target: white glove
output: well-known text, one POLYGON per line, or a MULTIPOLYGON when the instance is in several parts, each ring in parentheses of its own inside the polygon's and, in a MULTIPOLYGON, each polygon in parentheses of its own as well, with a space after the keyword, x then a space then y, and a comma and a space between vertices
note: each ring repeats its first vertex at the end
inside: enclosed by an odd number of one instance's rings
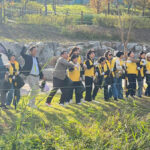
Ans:
POLYGON ((98 62, 94 62, 94 66, 97 66, 98 64, 98 62))
POLYGON ((80 65, 79 64, 75 64, 75 68, 76 66, 78 70, 80 65))
POLYGON ((102 75, 105 75, 105 72, 103 72, 102 75))
POLYGON ((131 60, 127 60, 127 63, 132 63, 132 61, 131 60))
POLYGON ((13 76, 12 79, 15 80, 15 76, 13 76))
POLYGON ((125 74, 125 70, 121 71, 124 73, 122 74, 125 74))
POLYGON ((145 59, 141 59, 143 67, 144 66, 146 65, 146 60, 145 59))
POLYGON ((142 68, 138 67, 137 66, 137 70, 140 70, 142 68))
POLYGON ((98 76, 98 72, 96 72, 95 75, 98 76))
POLYGON ((82 81, 82 77, 80 77, 80 81, 82 81))
POLYGON ((150 71, 146 71, 146 74, 150 74, 150 71))

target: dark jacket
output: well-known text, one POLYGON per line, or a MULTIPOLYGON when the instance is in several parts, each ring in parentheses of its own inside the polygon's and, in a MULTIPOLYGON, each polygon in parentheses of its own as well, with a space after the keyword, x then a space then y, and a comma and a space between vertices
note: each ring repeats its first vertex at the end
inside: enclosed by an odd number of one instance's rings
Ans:
POLYGON ((6 71, 7 73, 7 68, 4 66, 3 61, 1 57, 1 53, 0 55, 0 79, 2 79, 2 81, 5 77, 6 71))
MULTIPOLYGON (((25 54, 27 50, 26 49, 24 46, 23 48, 20 54, 21 54, 21 55, 24 59, 25 63, 23 67, 21 72, 26 76, 28 76, 30 73, 32 69, 33 63, 33 59, 31 55, 29 55, 25 54)), ((43 78, 43 74, 41 68, 39 64, 38 58, 36 57, 39 69, 40 74, 39 75, 41 80, 43 78)))

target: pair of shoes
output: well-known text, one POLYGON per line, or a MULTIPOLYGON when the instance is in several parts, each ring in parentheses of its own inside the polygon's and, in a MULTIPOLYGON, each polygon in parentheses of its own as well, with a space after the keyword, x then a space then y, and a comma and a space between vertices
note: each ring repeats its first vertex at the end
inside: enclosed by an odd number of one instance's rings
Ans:
POLYGON ((45 103, 46 106, 51 107, 51 104, 49 103, 45 103))
POLYGON ((10 109, 5 105, 1 105, 0 107, 3 109, 10 109))

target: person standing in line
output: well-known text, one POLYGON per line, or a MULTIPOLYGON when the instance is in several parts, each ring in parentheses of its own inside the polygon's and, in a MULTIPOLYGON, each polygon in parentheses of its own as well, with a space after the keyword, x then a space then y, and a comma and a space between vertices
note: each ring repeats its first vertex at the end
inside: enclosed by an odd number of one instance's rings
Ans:
POLYGON ((23 58, 25 62, 24 66, 23 67, 22 72, 26 77, 27 75, 27 80, 31 89, 30 96, 31 98, 29 102, 28 106, 33 108, 37 108, 37 106, 35 104, 35 98, 39 92, 39 79, 43 79, 45 80, 44 76, 43 75, 42 70, 39 63, 37 56, 36 58, 37 53, 37 49, 34 45, 33 47, 31 47, 29 51, 30 51, 30 55, 27 55, 26 52, 27 51, 26 47, 23 47, 22 52, 21 50, 21 55, 23 58))
POLYGON ((16 60, 15 56, 13 55, 11 55, 9 59, 10 59, 9 75, 9 81, 11 85, 11 88, 8 93, 7 97, 7 101, 6 105, 9 106, 11 105, 13 99, 13 105, 16 106, 16 103, 17 105, 20 99, 20 89, 17 88, 17 84, 16 80, 18 75, 19 77, 20 69, 21 69, 19 64, 16 60))
POLYGON ((138 97, 141 98, 142 98, 143 90, 144 78, 145 74, 144 70, 145 72, 146 60, 145 59, 146 53, 142 51, 140 54, 139 58, 140 62, 137 63, 137 67, 138 73, 137 77, 138 87, 138 97))
POLYGON ((86 90, 85 101, 92 101, 92 91, 93 81, 95 74, 95 66, 96 64, 94 62, 95 55, 95 51, 93 50, 89 50, 87 54, 87 61, 86 59, 85 64, 87 67, 85 70, 84 74, 85 76, 85 84, 86 90))
POLYGON ((104 71, 104 66, 106 62, 106 61, 105 57, 100 57, 98 61, 99 64, 97 65, 96 70, 96 74, 95 72, 96 77, 94 85, 93 96, 92 95, 93 99, 94 101, 96 97, 98 92, 99 88, 101 88, 105 85, 103 85, 105 72, 104 71))
POLYGON ((109 101, 109 100, 112 96, 112 87, 113 79, 111 67, 112 57, 113 59, 112 55, 113 56, 111 52, 109 51, 107 51, 104 56, 105 56, 106 60, 106 62, 104 66, 104 69, 106 73, 104 77, 105 78, 104 87, 104 99, 105 101, 109 101))
MULTIPOLYGON (((73 47, 69 53, 69 56, 68 61, 70 61, 72 56, 75 55, 77 55, 78 56, 77 61, 78 64, 80 64, 80 68, 81 72, 80 70, 81 76, 84 75, 84 68, 86 67, 83 63, 82 57, 80 55, 80 48, 76 47, 74 47, 74 49, 73 47)), ((70 97, 70 98, 69 102, 72 103, 72 101, 73 97, 70 97)), ((82 97, 82 102, 84 102, 83 95, 82 97)), ((81 86, 83 87, 83 83, 81 86)), ((71 94, 73 95, 73 93, 71 94)), ((72 92, 73 92, 73 91, 72 90, 72 92)))
POLYGON ((126 93, 126 97, 127 97, 130 95, 133 99, 136 93, 136 80, 138 71, 137 70, 137 62, 138 64, 139 60, 134 59, 134 55, 135 56, 133 51, 130 51, 128 54, 128 58, 126 62, 126 70, 128 82, 127 90, 128 90, 126 93))
POLYGON ((68 78, 67 73, 67 69, 70 68, 74 68, 75 66, 75 65, 67 61, 68 59, 68 55, 67 51, 62 51, 61 54, 60 58, 57 61, 56 66, 55 64, 55 69, 53 73, 53 88, 50 93, 46 101, 46 105, 49 107, 51 106, 51 102, 55 94, 57 93, 58 89, 60 89, 62 93, 61 96, 60 101, 60 105, 64 106, 65 101, 67 104, 69 100, 69 95, 68 97, 69 91, 69 86, 72 86, 71 80, 68 78))
POLYGON ((146 73, 146 79, 147 87, 145 93, 146 96, 150 97, 150 53, 147 53, 146 56, 146 71, 145 69, 146 73))
POLYGON ((123 52, 119 52, 116 54, 116 58, 114 63, 113 72, 114 73, 113 80, 113 87, 112 85, 113 89, 113 94, 114 100, 123 99, 123 93, 122 82, 123 76, 125 73, 125 63, 123 62, 124 54, 123 52))
POLYGON ((10 89, 10 85, 8 79, 8 70, 10 66, 8 58, 5 54, 1 53, 0 54, 0 99, 1 103, 0 107, 4 109, 8 109, 6 105, 6 95, 9 89, 10 89))
POLYGON ((68 72, 68 76, 72 81, 73 83, 69 93, 70 100, 73 96, 73 90, 75 90, 76 101, 77 102, 75 103, 80 105, 81 104, 81 100, 83 96, 82 95, 84 91, 84 87, 80 79, 81 75, 81 67, 79 63, 78 62, 78 56, 76 55, 72 55, 70 62, 76 66, 74 68, 70 68, 68 72))

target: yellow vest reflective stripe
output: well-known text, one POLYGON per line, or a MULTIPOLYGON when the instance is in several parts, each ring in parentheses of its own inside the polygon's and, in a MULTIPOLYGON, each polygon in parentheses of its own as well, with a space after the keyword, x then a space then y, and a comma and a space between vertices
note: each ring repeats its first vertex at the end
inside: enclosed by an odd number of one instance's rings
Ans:
POLYGON ((80 67, 78 68, 76 67, 75 66, 73 71, 68 71, 68 77, 74 82, 80 81, 80 67))
POLYGON ((146 66, 146 70, 150 72, 150 61, 147 61, 146 66))
MULTIPOLYGON (((94 67, 93 67, 89 69, 85 69, 84 75, 86 76, 93 77, 94 77, 95 73, 93 72, 95 71, 94 67)), ((87 60, 90 62, 90 65, 93 65, 93 62, 91 60, 87 60)), ((83 63, 86 64, 86 61, 83 63)))

